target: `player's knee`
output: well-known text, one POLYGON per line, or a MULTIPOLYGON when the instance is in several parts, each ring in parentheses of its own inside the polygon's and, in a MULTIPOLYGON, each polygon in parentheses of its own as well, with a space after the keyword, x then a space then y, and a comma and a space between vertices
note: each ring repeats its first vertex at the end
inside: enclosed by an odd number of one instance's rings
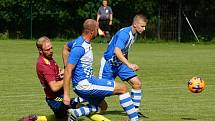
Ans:
POLYGON ((125 84, 121 83, 116 83, 114 93, 115 94, 117 95, 127 93, 128 92, 128 88, 125 84))
POLYGON ((133 88, 136 89, 141 89, 141 83, 137 83, 133 85, 133 88))
POLYGON ((128 92, 128 87, 127 86, 123 84, 121 88, 121 93, 123 94, 128 92))
POLYGON ((141 89, 142 86, 141 81, 140 79, 136 78, 135 79, 131 79, 130 82, 131 85, 133 89, 141 89))

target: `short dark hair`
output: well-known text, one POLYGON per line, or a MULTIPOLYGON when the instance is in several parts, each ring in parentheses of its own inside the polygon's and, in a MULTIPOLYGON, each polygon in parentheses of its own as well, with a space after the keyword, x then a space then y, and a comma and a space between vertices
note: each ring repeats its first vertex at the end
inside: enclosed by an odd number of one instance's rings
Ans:
POLYGON ((133 19, 133 23, 135 23, 137 21, 142 20, 147 23, 148 21, 148 20, 145 15, 141 14, 136 14, 138 15, 135 15, 133 19))
POLYGON ((84 21, 83 26, 83 32, 86 33, 93 31, 94 31, 97 26, 97 22, 95 20, 91 19, 88 19, 84 21))

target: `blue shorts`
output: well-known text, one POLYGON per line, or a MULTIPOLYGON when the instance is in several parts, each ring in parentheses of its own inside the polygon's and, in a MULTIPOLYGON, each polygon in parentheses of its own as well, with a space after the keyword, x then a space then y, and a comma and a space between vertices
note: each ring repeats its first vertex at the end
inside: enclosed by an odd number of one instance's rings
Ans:
POLYGON ((92 78, 86 79, 79 82, 74 88, 76 88, 73 90, 77 93, 76 94, 89 102, 89 104, 93 105, 97 107, 98 107, 101 101, 105 99, 105 97, 113 95, 114 87, 115 89, 115 84, 114 80, 101 79, 97 79, 93 77, 92 78))
POLYGON ((51 99, 46 97, 46 102, 47 102, 49 106, 52 110, 54 113, 56 118, 63 118, 67 116, 67 112, 68 106, 64 105, 63 100, 63 95, 60 96, 55 98, 56 99, 51 99))
POLYGON ((103 58, 102 57, 101 63, 99 75, 99 78, 110 79, 115 79, 118 75, 120 79, 124 81, 127 81, 132 78, 136 76, 137 76, 135 72, 136 71, 134 71, 126 65, 124 64, 123 63, 118 66, 115 66, 111 64, 103 58))

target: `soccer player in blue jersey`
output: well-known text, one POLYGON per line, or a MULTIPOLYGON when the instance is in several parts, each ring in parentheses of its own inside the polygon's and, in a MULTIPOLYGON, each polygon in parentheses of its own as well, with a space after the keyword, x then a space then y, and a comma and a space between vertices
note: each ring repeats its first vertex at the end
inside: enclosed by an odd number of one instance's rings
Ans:
POLYGON ((83 28, 82 35, 67 44, 67 45, 71 47, 64 73, 64 104, 69 106, 70 102, 70 85, 72 82, 73 90, 74 92, 81 97, 89 102, 89 104, 85 106, 83 106, 77 109, 69 109, 68 111, 70 115, 68 120, 76 120, 77 117, 82 116, 88 115, 92 112, 96 112, 100 110, 99 104, 100 105, 102 101, 104 101, 105 97, 113 95, 119 95, 119 101, 124 110, 128 115, 129 119, 132 121, 139 121, 137 112, 136 111, 126 85, 122 83, 116 82, 112 79, 98 79, 93 76, 93 67, 92 69, 93 61, 93 54, 91 45, 91 41, 97 34, 98 24, 95 20, 91 19, 87 19, 83 24, 83 28))
POLYGON ((134 43, 136 35, 139 33, 140 34, 144 31, 147 23, 147 20, 145 16, 140 14, 138 14, 133 18, 133 22, 131 26, 120 29, 112 38, 112 39, 109 44, 106 51, 105 50, 104 55, 101 61, 100 71, 99 74, 99 78, 108 79, 115 79, 117 75, 118 76, 119 76, 121 80, 126 81, 132 86, 131 94, 132 100, 138 113, 139 118, 141 118, 146 117, 141 113, 139 112, 139 108, 141 101, 142 94, 141 89, 141 81, 137 76, 135 72, 139 70, 139 66, 128 61, 128 51, 132 44, 134 43))

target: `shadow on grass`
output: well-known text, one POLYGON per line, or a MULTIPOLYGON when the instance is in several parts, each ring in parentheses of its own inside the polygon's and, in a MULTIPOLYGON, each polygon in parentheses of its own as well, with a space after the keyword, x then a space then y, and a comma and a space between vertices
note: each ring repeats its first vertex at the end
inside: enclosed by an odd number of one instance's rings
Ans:
POLYGON ((123 111, 108 111, 104 114, 110 115, 108 114, 113 115, 118 115, 127 116, 127 114, 123 111))
POLYGON ((180 118, 183 120, 196 120, 198 119, 192 118, 180 118))

